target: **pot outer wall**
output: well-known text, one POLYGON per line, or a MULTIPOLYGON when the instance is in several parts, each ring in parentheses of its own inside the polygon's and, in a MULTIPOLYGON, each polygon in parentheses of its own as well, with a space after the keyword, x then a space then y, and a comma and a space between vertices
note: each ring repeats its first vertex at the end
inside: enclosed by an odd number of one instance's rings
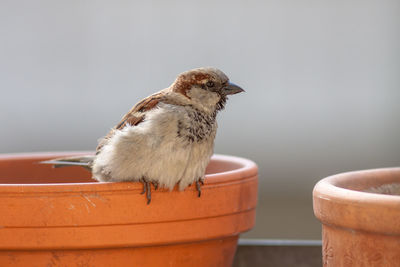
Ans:
POLYGON ((102 183, 94 182, 86 170, 76 167, 53 169, 50 165, 36 164, 40 161, 78 153, 40 153, 20 155, 0 155, 0 227, 0 266, 192 266, 232 266, 239 234, 254 227, 257 196, 257 167, 253 162, 241 158, 217 155, 213 157, 207 169, 205 183, 202 187, 202 196, 198 199, 196 189, 192 186, 182 191, 152 190, 152 202, 147 206, 140 183, 102 183))
POLYGON ((200 242, 164 245, 160 246, 99 249, 54 250, 0 251, 0 266, 47 266, 63 266, 67 267, 72 266, 86 267, 99 266, 111 267, 112 266, 155 266, 159 267, 166 266, 232 266, 233 260, 237 245, 238 235, 226 238, 221 238, 214 240, 200 242))
POLYGON ((340 174, 323 179, 315 186, 313 194, 314 215, 322 222, 322 234, 323 244, 322 248, 323 258, 323 265, 327 267, 355 266, 372 267, 400 267, 400 196, 387 195, 362 192, 373 187, 378 187, 384 184, 400 183, 400 168, 390 168, 353 172, 340 174))

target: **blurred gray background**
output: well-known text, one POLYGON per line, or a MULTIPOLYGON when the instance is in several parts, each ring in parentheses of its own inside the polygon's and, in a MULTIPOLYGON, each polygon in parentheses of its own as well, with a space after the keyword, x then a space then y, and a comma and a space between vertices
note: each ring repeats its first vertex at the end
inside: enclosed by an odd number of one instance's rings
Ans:
POLYGON ((319 179, 332 174, 352 170, 400 165, 400 2, 395 0, 355 1, 278 0, 274 1, 102 1, 0 0, 0 149, 2 153, 40 151, 93 150, 99 137, 103 136, 138 100, 169 85, 178 73, 198 66, 215 66, 227 73, 231 80, 246 89, 247 93, 231 97, 224 112, 219 114, 219 128, 215 152, 246 157, 258 163, 260 170, 259 202, 256 227, 245 237, 264 238, 320 239, 320 226, 312 212, 312 188, 319 179))

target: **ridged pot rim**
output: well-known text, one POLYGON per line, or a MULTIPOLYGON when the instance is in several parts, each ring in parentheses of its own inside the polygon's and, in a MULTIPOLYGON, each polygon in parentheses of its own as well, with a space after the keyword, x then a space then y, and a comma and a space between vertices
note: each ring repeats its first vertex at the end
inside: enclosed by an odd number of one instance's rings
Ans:
POLYGON ((390 235, 400 235, 400 196, 396 195, 390 195, 366 192, 364 190, 390 183, 400 183, 400 167, 394 167, 392 168, 384 168, 356 171, 342 173, 330 176, 319 181, 315 186, 313 190, 313 204, 315 216, 324 224, 351 230, 356 230, 376 233, 390 235))

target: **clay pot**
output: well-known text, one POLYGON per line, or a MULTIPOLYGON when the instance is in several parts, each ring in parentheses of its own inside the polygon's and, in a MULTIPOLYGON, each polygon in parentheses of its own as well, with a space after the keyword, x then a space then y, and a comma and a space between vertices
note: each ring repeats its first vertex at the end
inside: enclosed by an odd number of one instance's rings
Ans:
POLYGON ((48 165, 38 164, 39 161, 78 153, 39 153, 19 155, 0 155, 0 266, 192 266, 231 266, 233 259, 239 234, 254 227, 257 196, 257 167, 253 162, 240 158, 228 156, 214 156, 208 167, 204 186, 202 188, 202 197, 198 197, 194 185, 183 191, 152 190, 152 203, 147 206, 140 183, 127 182, 121 183, 98 183, 90 178, 90 173, 80 167, 72 167, 55 169, 48 165))
POLYGON ((322 222, 323 246, 323 260, 324 266, 375 266, 379 267, 400 266, 400 196, 364 192, 373 191, 380 192, 377 189, 400 183, 400 168, 392 168, 353 172, 340 174, 323 179, 315 187, 313 193, 314 215, 322 222))

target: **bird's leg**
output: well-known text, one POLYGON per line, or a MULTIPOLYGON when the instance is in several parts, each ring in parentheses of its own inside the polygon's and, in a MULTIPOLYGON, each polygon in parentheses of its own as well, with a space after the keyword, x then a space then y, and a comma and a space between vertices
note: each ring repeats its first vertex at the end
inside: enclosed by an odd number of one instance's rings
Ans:
POLYGON ((151 201, 151 183, 147 182, 147 191, 146 195, 147 201, 147 205, 149 205, 151 201))
POLYGON ((198 197, 201 197, 201 185, 204 185, 204 181, 203 178, 199 178, 195 183, 196 183, 196 188, 198 192, 198 197))
POLYGON ((140 178, 140 182, 144 183, 143 184, 143 191, 140 193, 142 194, 146 193, 147 203, 148 204, 150 204, 151 200, 151 184, 146 178, 142 178, 141 180, 140 178))
POLYGON ((147 191, 147 184, 144 178, 142 178, 138 181, 142 183, 143 183, 143 191, 140 193, 143 194, 147 191))

